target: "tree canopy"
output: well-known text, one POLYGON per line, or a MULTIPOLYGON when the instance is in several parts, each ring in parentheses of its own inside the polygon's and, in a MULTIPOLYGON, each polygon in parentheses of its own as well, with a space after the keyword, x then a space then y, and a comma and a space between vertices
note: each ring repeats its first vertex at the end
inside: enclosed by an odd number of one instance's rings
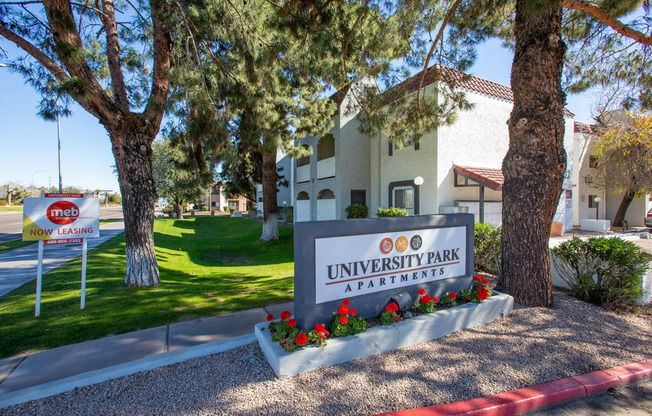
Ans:
POLYGON ((620 206, 613 221, 613 226, 621 226, 627 210, 633 199, 652 192, 652 113, 635 112, 631 113, 616 112, 603 114, 602 118, 603 126, 596 126, 596 138, 592 143, 593 154, 599 158, 600 169, 603 173, 602 184, 610 191, 623 194, 623 198, 620 206))

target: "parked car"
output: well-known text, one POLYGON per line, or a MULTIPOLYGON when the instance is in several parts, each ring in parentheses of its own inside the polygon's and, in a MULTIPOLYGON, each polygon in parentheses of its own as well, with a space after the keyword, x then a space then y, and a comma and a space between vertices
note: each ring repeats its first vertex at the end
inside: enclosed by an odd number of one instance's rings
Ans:
POLYGON ((645 219, 644 218, 644 223, 646 227, 652 227, 652 207, 647 213, 647 215, 645 219))

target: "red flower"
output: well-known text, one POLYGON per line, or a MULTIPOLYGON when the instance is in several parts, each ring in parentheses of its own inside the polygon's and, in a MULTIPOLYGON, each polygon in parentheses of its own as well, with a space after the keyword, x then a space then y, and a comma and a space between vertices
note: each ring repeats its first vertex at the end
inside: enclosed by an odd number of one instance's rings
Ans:
POLYGON ((488 295, 487 294, 486 292, 482 291, 480 291, 477 296, 478 296, 478 299, 482 300, 486 300, 488 295))
POLYGON ((316 324, 315 327, 315 332, 319 333, 322 332, 326 331, 325 326, 326 325, 320 324, 316 324))
POLYGON ((489 284, 489 281, 487 280, 483 280, 482 283, 485 284, 489 284))
POLYGON ((344 299, 342 303, 345 305, 348 305, 346 306, 350 305, 350 301, 348 299, 344 299))
POLYGON ((297 343, 301 346, 305 345, 308 339, 307 335, 303 333, 299 333, 295 339, 297 343))
POLYGON ((393 302, 386 307, 386 311, 389 312, 397 312, 398 310, 398 306, 393 302))
POLYGON ((478 276, 476 276, 473 278, 477 281, 481 281, 483 280, 482 277, 478 276))
POLYGON ((268 322, 272 320, 273 319, 273 315, 272 314, 268 314, 266 319, 268 322))
POLYGON ((421 295, 425 295, 426 293, 425 289, 421 288, 422 289, 419 289, 418 293, 421 295))
POLYGON ((340 316, 340 318, 339 319, 341 324, 347 324, 348 322, 348 318, 345 316, 340 316))
POLYGON ((341 315, 348 315, 349 313, 349 309, 347 305, 345 304, 344 304, 340 306, 339 305, 338 312, 341 315))
POLYGON ((438 303, 439 301, 436 297, 432 296, 433 303, 438 303))
POLYGON ((295 327, 297 325, 297 321, 293 319, 291 319, 287 321, 287 325, 290 327, 295 327))
POLYGON ((448 294, 449 298, 453 299, 453 300, 457 298, 457 295, 453 292, 449 292, 448 294))
POLYGON ((289 311, 283 311, 280 317, 282 321, 287 319, 290 318, 291 314, 289 311))
POLYGON ((431 298, 428 294, 421 296, 420 301, 420 303, 426 305, 430 303, 431 299, 431 298))
POLYGON ((349 310, 351 315, 354 316, 357 314, 357 310, 355 309, 351 309, 349 310))
POLYGON ((470 301, 471 300, 470 296, 465 296, 466 300, 470 301))

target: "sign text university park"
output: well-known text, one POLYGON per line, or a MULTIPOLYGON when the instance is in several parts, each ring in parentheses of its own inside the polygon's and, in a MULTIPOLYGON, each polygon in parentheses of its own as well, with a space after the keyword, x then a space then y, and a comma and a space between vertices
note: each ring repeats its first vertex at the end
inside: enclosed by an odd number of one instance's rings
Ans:
POLYGON ((465 275, 466 242, 466 230, 463 226, 440 229, 426 229, 388 233, 369 234, 343 237, 319 238, 315 239, 315 251, 321 254, 315 258, 316 285, 315 290, 316 304, 376 292, 465 275))

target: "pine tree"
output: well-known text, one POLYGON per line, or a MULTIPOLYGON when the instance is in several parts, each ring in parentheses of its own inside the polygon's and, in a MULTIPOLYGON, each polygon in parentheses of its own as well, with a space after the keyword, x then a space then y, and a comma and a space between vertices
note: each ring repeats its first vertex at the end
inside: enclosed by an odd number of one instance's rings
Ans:
POLYGON ((119 176, 125 222, 126 264, 125 284, 132 286, 150 286, 159 284, 159 274, 154 248, 153 227, 156 192, 152 175, 151 144, 159 130, 169 90, 170 52, 172 41, 170 29, 174 25, 168 4, 160 1, 144 2, 117 4, 110 0, 79 4, 64 0, 46 0, 38 3, 6 3, 0 6, 0 36, 18 46, 27 55, 15 57, 9 66, 21 74, 42 93, 49 94, 43 102, 45 112, 57 102, 58 97, 70 98, 99 120, 109 134, 119 176), (133 18, 130 22, 117 21, 116 14, 124 12, 133 18))

